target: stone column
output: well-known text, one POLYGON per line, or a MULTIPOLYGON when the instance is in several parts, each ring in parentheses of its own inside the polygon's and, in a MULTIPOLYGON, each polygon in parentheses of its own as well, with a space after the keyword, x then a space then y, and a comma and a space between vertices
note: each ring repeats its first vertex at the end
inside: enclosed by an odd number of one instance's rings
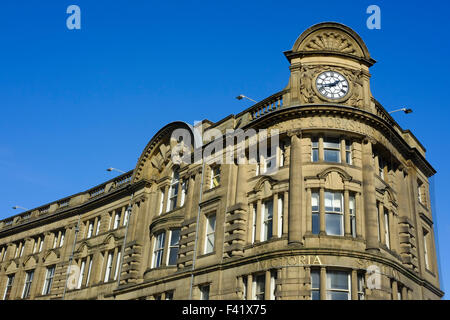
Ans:
POLYGON ((273 289, 270 287, 271 281, 271 274, 270 270, 266 270, 265 273, 265 284, 264 299, 266 300, 270 300, 270 291, 273 289))
POLYGON ((255 222, 253 219, 255 218, 256 220, 256 214, 254 218, 253 216, 254 204, 252 203, 249 204, 248 224, 248 229, 246 229, 250 231, 247 234, 247 241, 250 245, 252 243, 253 235, 255 231, 253 228, 253 226, 255 222))
POLYGON ((326 284, 326 269, 325 267, 321 267, 320 270, 320 300, 325 300, 327 299, 326 284))
POLYGON ((402 288, 402 300, 408 300, 408 290, 404 285, 402 288))
POLYGON ((340 149, 341 163, 346 163, 346 144, 345 137, 341 137, 340 140, 340 149))
POLYGON ((188 190, 186 195, 185 204, 185 213, 186 217, 190 217, 192 215, 191 210, 192 212, 193 202, 193 195, 195 187, 195 180, 192 175, 188 179, 188 184, 187 186, 188 190))
POLYGON ((318 151, 319 157, 319 161, 324 161, 324 141, 323 136, 320 136, 318 140, 318 146, 319 150, 318 151))
POLYGON ((308 235, 312 234, 312 215, 311 196, 311 188, 307 188, 306 191, 306 234, 308 235))
POLYGON ((169 197, 169 185, 167 185, 169 184, 165 185, 164 190, 164 196, 163 207, 161 213, 162 214, 168 211, 167 209, 167 205, 169 197))
POLYGON ((398 300, 398 290, 397 281, 393 280, 392 283, 392 289, 391 287, 392 293, 392 300, 398 300))
POLYGON ((362 221, 363 217, 362 213, 363 207, 361 201, 361 195, 359 192, 355 194, 355 207, 356 227, 356 234, 357 238, 362 238, 362 229, 363 225, 362 221))
POLYGON ((255 242, 259 242, 261 239, 261 225, 262 221, 261 206, 261 199, 258 199, 257 201, 256 212, 255 219, 256 217, 255 226, 256 224, 255 238, 255 242))
POLYGON ((288 229, 289 213, 288 214, 289 206, 289 193, 287 190, 285 193, 284 191, 283 204, 283 229, 282 231, 283 235, 288 233, 288 229))
POLYGON ((320 187, 319 198, 319 224, 320 230, 319 235, 326 235, 326 229, 325 210, 325 194, 324 187, 322 186, 320 187))
POLYGON ((350 204, 349 197, 349 192, 347 188, 345 186, 344 195, 344 235, 347 236, 352 236, 351 232, 350 223, 350 213, 349 202, 350 204))
POLYGON ((178 188, 177 192, 177 199, 176 203, 175 208, 179 208, 181 205, 182 191, 183 193, 182 186, 184 180, 180 176, 178 185, 176 187, 178 188))
POLYGON ((278 205, 278 193, 275 193, 273 196, 273 213, 272 236, 276 238, 280 237, 281 236, 278 231, 279 210, 278 205))
POLYGON ((354 300, 358 300, 358 283, 357 274, 357 270, 352 270, 351 277, 351 299, 354 300))
POLYGON ((289 222, 288 226, 289 230, 288 235, 288 242, 300 244, 302 240, 301 227, 302 192, 303 187, 301 149, 301 140, 299 136, 299 132, 293 132, 291 136, 290 173, 289 178, 289 222))
POLYGON ((366 250, 373 251, 379 251, 378 233, 376 199, 374 177, 375 174, 372 160, 372 143, 367 137, 362 144, 362 158, 363 180, 364 211, 365 213, 366 241, 366 250))
POLYGON ((385 231, 384 214, 384 206, 382 202, 379 202, 378 206, 379 228, 380 238, 380 242, 385 245, 386 245, 385 237, 386 229, 385 231))
POLYGON ((253 300, 253 293, 252 291, 253 287, 253 283, 252 274, 249 274, 247 277, 247 300, 253 300))

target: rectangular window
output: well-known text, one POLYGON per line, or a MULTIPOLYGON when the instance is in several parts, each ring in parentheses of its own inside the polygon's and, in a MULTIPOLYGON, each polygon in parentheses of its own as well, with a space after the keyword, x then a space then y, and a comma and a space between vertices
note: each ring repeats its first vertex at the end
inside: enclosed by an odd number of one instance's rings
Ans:
POLYGON ((107 261, 105 273, 104 282, 108 282, 110 279, 112 269, 113 259, 113 252, 109 252, 107 256, 107 261))
POLYGON ((210 189, 213 188, 218 187, 220 184, 220 175, 221 173, 220 166, 215 166, 211 168, 211 174, 210 189))
POLYGON ((256 237, 257 216, 256 211, 256 205, 255 203, 252 207, 252 220, 253 224, 252 229, 252 245, 255 241, 256 237))
POLYGON ((269 240, 272 236, 273 224, 273 200, 268 200, 263 203, 262 208, 262 226, 261 230, 262 232, 261 237, 261 241, 265 241, 269 240))
POLYGON ((312 221, 312 233, 315 234, 319 234, 320 229, 319 222, 320 224, 319 211, 319 193, 317 192, 312 192, 311 197, 311 201, 312 221))
POLYGON ((364 274, 358 274, 357 277, 358 285, 357 283, 358 293, 358 300, 365 300, 364 282, 364 274))
POLYGON ((132 209, 130 205, 129 207, 126 208, 124 215, 123 226, 127 226, 129 218, 130 213, 132 209))
POLYGON ((24 252, 25 243, 23 242, 21 242, 20 245, 20 250, 19 257, 22 257, 24 252))
POLYGON ((162 262, 164 247, 165 238, 165 234, 164 232, 157 235, 155 241, 153 256, 153 268, 157 268, 161 266, 162 262))
POLYGON ((170 233, 169 252, 168 259, 168 265, 176 265, 177 258, 179 247, 180 233, 180 229, 174 229, 170 231, 170 233))
POLYGON ((275 300, 276 294, 276 286, 277 272, 275 271, 271 271, 270 286, 270 300, 275 300))
POLYGON ((284 217, 283 204, 283 197, 279 197, 278 200, 278 234, 281 238, 282 233, 283 221, 284 217))
POLYGON ((14 284, 15 275, 14 274, 12 275, 8 275, 7 282, 3 298, 3 300, 9 300, 13 284, 14 284))
POLYGON ((101 221, 101 217, 99 217, 97 221, 97 223, 95 231, 95 236, 96 236, 98 235, 100 231, 101 221))
POLYGON ((46 295, 50 294, 52 286, 54 274, 55 272, 55 266, 50 266, 52 267, 48 267, 46 271, 46 275, 43 289, 42 294, 42 295, 46 295))
POLYGON ((55 249, 57 247, 58 243, 58 232, 54 232, 52 233, 53 237, 53 249, 55 249))
POLYGON ((91 256, 88 269, 86 281, 86 286, 89 286, 90 278, 92 267, 92 262, 93 258, 92 260, 93 257, 91 256))
POLYGON ((200 300, 209 300, 210 287, 209 283, 208 285, 204 285, 200 286, 200 300))
POLYGON ((334 162, 339 163, 341 162, 340 151, 340 140, 337 138, 329 138, 329 137, 324 139, 324 144, 323 142, 324 148, 324 161, 329 162, 334 162))
POLYGON ((38 244, 38 238, 34 238, 33 241, 33 249, 32 254, 36 253, 37 252, 38 244))
POLYGON ((384 174, 385 163, 383 158, 379 155, 378 156, 379 170, 379 174, 380 178, 384 180, 385 175, 384 174))
POLYGON ((326 231, 327 235, 336 235, 341 236, 344 234, 343 231, 343 194, 340 192, 330 192, 326 191, 325 194, 325 209, 326 231))
POLYGON ((90 238, 92 236, 94 228, 94 221, 90 220, 92 221, 88 221, 88 225, 87 234, 86 238, 90 238))
POLYGON ((30 294, 31 285, 33 280, 34 274, 34 270, 32 270, 26 272, 26 276, 23 290, 22 295, 22 299, 24 299, 29 298, 30 294))
POLYGON ((15 251, 14 258, 17 258, 18 256, 20 247, 20 243, 16 243, 15 246, 15 251))
POLYGON ((265 275, 263 274, 259 275, 257 275, 254 277, 253 288, 254 296, 254 300, 264 300, 265 294, 265 275))
POLYGON ((114 230, 118 228, 120 224, 121 215, 121 211, 122 209, 120 208, 118 209, 116 209, 115 212, 113 228, 114 230))
POLYGON ((165 194, 163 189, 161 189, 160 192, 160 196, 159 211, 159 215, 162 214, 163 210, 164 202, 164 198, 165 194))
POLYGON ((214 214, 207 217, 206 234, 205 244, 205 248, 204 252, 205 254, 210 253, 214 251, 215 237, 215 233, 216 215, 214 214))
POLYGON ((311 270, 310 274, 311 278, 311 300, 320 300, 320 270, 314 269, 315 270, 311 270))
POLYGON ((279 166, 282 167, 284 166, 284 160, 286 153, 286 143, 285 141, 281 141, 280 144, 280 155, 279 166))
POLYGON ((172 178, 171 183, 169 189, 169 196, 166 210, 167 212, 172 210, 176 208, 178 196, 179 178, 179 174, 178 170, 174 170, 172 174, 172 178))
POLYGON ((173 291, 169 291, 165 293, 165 300, 173 300, 173 296, 174 292, 173 291))
POLYGON ((117 280, 117 279, 119 272, 121 260, 121 247, 119 247, 118 250, 116 259, 116 263, 115 267, 114 278, 112 279, 116 280, 117 280))
POLYGON ((389 221, 389 213, 387 209, 384 210, 384 215, 385 233, 385 242, 387 247, 390 248, 390 238, 389 221))
POLYGON ((82 285, 82 281, 84 276, 86 264, 86 259, 83 259, 81 262, 80 271, 77 284, 77 289, 80 289, 82 285))
POLYGON ((262 173, 265 174, 270 172, 273 171, 276 166, 276 152, 272 152, 272 148, 270 146, 267 148, 267 152, 266 156, 262 157, 263 163, 262 173))
POLYGON ((350 225, 352 237, 356 237, 356 212, 355 197, 354 195, 350 195, 349 200, 349 205, 350 221, 350 225))
POLYGON ((312 138, 311 141, 312 148, 311 151, 311 161, 313 162, 317 162, 319 159, 319 148, 318 139, 316 138, 312 138))
POLYGON ((181 187, 181 193, 180 206, 183 206, 185 202, 188 186, 188 180, 183 180, 181 187))
POLYGON ((420 203, 425 204, 425 188, 422 182, 421 181, 417 181, 418 188, 417 191, 418 195, 418 199, 420 203))
POLYGON ((428 246, 429 244, 428 237, 429 239, 429 232, 425 229, 423 229, 423 239, 424 253, 425 265, 426 269, 430 270, 430 262, 428 246))
POLYGON ((351 300, 350 289, 351 288, 350 281, 350 275, 348 272, 340 271, 327 271, 326 277, 327 279, 327 300, 351 300))
POLYGON ((60 239, 59 242, 59 247, 62 247, 64 245, 65 235, 65 230, 63 230, 59 232, 60 239))
POLYGON ((346 163, 352 165, 352 144, 351 142, 346 140, 346 163))

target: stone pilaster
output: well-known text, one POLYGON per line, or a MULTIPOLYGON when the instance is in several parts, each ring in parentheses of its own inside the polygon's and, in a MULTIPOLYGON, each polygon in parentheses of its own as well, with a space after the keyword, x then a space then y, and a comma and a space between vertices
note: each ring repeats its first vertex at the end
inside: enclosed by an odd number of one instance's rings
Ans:
POLYGON ((302 243, 302 233, 301 223, 303 186, 301 152, 301 145, 300 132, 297 131, 290 134, 291 138, 290 163, 289 188, 289 222, 288 226, 289 230, 288 235, 288 239, 289 243, 298 244, 302 243))

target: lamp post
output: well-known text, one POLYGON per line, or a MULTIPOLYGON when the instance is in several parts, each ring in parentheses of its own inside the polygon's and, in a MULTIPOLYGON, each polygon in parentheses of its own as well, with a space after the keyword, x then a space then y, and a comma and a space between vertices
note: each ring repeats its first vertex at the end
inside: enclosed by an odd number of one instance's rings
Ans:
POLYGON ((256 103, 258 102, 246 96, 241 94, 242 95, 237 96, 236 98, 237 100, 241 100, 244 99, 244 98, 256 103))
POLYGON ((116 171, 122 174, 126 173, 125 171, 115 168, 111 167, 109 168, 108 168, 105 170, 109 172, 116 171))
POLYGON ((30 209, 25 208, 21 206, 16 206, 18 205, 14 206, 11 208, 15 210, 18 209, 22 209, 26 211, 30 209))
POLYGON ((413 111, 412 109, 408 108, 402 108, 388 112, 390 114, 397 112, 402 111, 406 114, 412 113, 413 111))

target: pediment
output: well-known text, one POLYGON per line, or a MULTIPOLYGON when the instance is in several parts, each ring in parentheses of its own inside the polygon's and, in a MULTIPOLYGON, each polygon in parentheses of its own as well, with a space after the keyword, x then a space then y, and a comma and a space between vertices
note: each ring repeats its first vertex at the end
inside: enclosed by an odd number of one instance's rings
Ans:
POLYGON ((18 265, 13 259, 9 264, 5 265, 5 271, 6 273, 10 273, 14 272, 18 269, 18 265))
POLYGON ((56 262, 54 263, 58 262, 59 257, 59 253, 58 250, 51 250, 47 252, 43 258, 43 260, 47 265, 47 263, 56 262))
POLYGON ((25 269, 34 269, 36 266, 37 265, 37 261, 35 257, 33 256, 29 256, 23 263, 25 269))

